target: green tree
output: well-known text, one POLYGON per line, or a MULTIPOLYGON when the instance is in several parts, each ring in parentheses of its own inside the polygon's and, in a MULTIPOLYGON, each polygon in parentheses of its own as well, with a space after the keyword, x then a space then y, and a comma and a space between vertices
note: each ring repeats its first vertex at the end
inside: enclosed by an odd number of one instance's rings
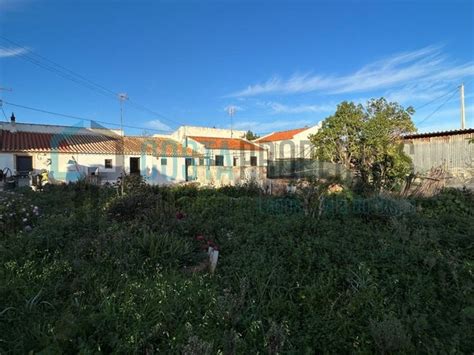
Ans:
POLYGON ((260 138, 258 137, 261 137, 250 130, 248 130, 245 135, 245 138, 250 141, 260 138))
POLYGON ((343 102, 339 104, 334 115, 330 116, 324 121, 320 130, 309 138, 315 147, 315 159, 341 164, 347 168, 353 170, 362 186, 376 190, 396 188, 404 178, 411 171, 411 160, 403 151, 402 134, 417 131, 410 117, 415 113, 412 107, 404 108, 397 103, 389 102, 383 98, 369 100, 365 107, 351 102, 343 102))

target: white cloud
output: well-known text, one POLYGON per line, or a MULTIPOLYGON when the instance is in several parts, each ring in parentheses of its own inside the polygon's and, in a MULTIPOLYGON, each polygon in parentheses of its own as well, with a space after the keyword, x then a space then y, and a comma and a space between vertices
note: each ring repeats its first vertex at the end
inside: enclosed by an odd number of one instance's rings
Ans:
POLYGON ((334 75, 295 74, 287 80, 279 77, 273 77, 263 83, 251 85, 244 89, 231 94, 230 97, 239 97, 254 96, 266 94, 291 94, 321 91, 332 94, 363 92, 379 89, 387 89, 420 82, 452 81, 474 75, 474 63, 454 64, 449 62, 439 46, 429 46, 415 51, 402 53, 371 63, 351 74, 339 76, 334 75))
POLYGON ((11 57, 17 56, 20 55, 27 53, 29 51, 25 48, 0 48, 0 58, 11 57))
POLYGON ((167 125, 159 120, 155 119, 147 122, 147 127, 148 127, 155 130, 165 131, 169 131, 173 130, 167 125))
POLYGON ((283 113, 288 114, 311 113, 315 113, 328 112, 335 111, 337 105, 297 105, 291 106, 276 102, 267 102, 263 104, 271 109, 274 114, 281 114, 283 113))

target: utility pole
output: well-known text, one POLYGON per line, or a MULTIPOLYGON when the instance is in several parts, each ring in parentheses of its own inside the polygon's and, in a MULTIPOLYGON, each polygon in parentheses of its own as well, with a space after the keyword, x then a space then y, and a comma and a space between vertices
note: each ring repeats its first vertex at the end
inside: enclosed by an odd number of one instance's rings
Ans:
POLYGON ((123 117, 123 105, 124 101, 128 100, 128 97, 126 93, 119 93, 118 96, 120 103, 120 120, 121 142, 121 149, 122 167, 121 178, 122 176, 121 183, 121 193, 123 196, 124 192, 125 176, 126 175, 125 170, 125 153, 124 138, 123 117))
POLYGON ((462 83, 460 87, 460 91, 461 109, 461 129, 465 129, 465 112, 464 93, 464 84, 462 83))

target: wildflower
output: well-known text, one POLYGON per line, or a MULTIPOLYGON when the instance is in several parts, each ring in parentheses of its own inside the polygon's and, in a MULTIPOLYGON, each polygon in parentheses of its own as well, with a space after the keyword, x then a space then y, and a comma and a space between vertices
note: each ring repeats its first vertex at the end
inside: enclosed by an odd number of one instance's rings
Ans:
POLYGON ((204 241, 205 240, 204 236, 200 235, 196 237, 196 240, 200 241, 204 241))
POLYGON ((23 221, 25 223, 28 221, 27 218, 23 218, 22 222, 23 221))
POLYGON ((33 228, 29 225, 28 225, 24 227, 24 231, 26 232, 30 232, 32 229, 33 228))
POLYGON ((185 217, 184 213, 180 212, 177 212, 176 214, 176 218, 179 220, 183 219, 185 217))

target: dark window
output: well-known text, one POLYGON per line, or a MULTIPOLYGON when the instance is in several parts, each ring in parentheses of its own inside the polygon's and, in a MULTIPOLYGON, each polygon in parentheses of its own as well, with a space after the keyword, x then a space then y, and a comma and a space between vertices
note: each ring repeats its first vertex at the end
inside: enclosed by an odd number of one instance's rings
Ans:
POLYGON ((233 166, 237 166, 238 158, 237 157, 233 157, 233 166))
POLYGON ((105 168, 107 169, 111 169, 113 167, 112 164, 112 159, 105 159, 104 164, 105 168))
POLYGON ((199 165, 202 165, 200 166, 205 165, 204 162, 204 158, 199 158, 199 165))
POLYGON ((222 155, 216 155, 215 158, 215 165, 218 166, 224 166, 224 156, 222 155))
POLYGON ((253 166, 257 166, 257 157, 255 156, 251 156, 250 159, 250 165, 253 166))
POLYGON ((27 175, 33 170, 32 161, 32 157, 30 156, 16 156, 16 168, 18 175, 27 175))
POLYGON ((161 158, 161 164, 162 166, 166 166, 167 164, 167 158, 161 158))
POLYGON ((140 173, 140 158, 136 157, 130 157, 130 174, 135 174, 139 175, 140 173))

